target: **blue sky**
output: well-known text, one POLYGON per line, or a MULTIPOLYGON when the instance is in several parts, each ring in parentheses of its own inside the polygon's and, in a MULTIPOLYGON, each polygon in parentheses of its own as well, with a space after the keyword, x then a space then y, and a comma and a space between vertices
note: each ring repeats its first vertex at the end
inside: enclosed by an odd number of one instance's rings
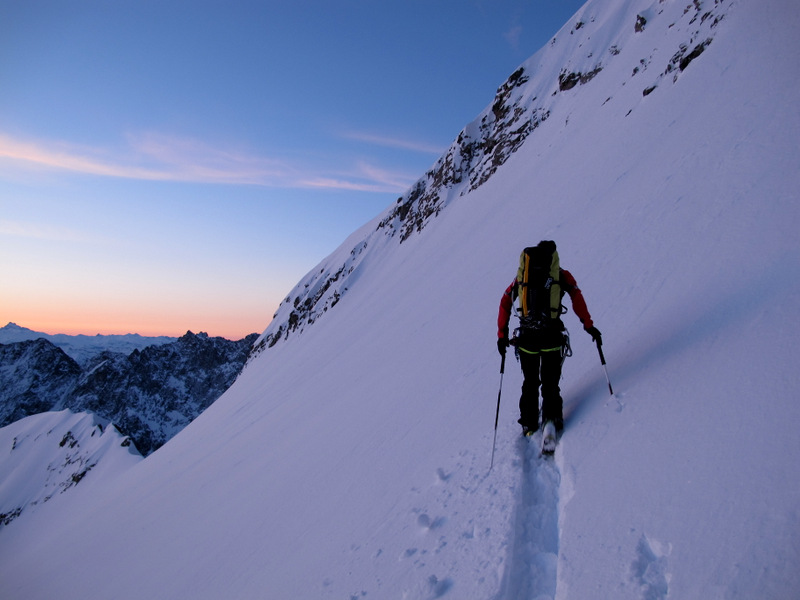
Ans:
POLYGON ((129 333, 178 336, 188 330, 235 338, 262 330, 293 285, 355 230, 403 194, 492 99, 496 89, 517 66, 544 45, 583 4, 572 0, 385 0, 221 2, 160 0, 70 1, 0 0, 0 326, 9 321, 50 333, 129 333))

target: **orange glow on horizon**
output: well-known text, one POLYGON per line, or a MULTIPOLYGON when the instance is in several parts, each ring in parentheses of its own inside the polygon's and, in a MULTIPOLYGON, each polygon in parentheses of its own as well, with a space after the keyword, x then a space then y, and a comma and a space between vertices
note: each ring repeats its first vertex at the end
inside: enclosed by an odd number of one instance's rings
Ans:
POLYGON ((235 341, 243 338, 252 333, 261 333, 269 323, 269 318, 265 323, 254 325, 259 319, 250 315, 243 315, 239 318, 229 317, 188 315, 184 318, 177 318, 171 315, 159 315, 149 318, 138 315, 133 318, 113 318, 108 315, 98 314, 93 319, 83 311, 66 311, 45 316, 38 312, 24 311, 10 311, 3 310, 2 314, 10 315, 0 319, 0 327, 12 322, 21 327, 48 334, 84 335, 88 336, 138 334, 145 337, 181 337, 189 331, 195 334, 203 332, 212 337, 221 337, 235 341))
POLYGON ((134 295, 126 299, 94 289, 80 289, 56 294, 48 290, 37 290, 26 293, 14 293, 13 289, 4 297, 0 297, 0 328, 11 322, 30 330, 49 334, 84 335, 91 336, 136 334, 147 337, 181 337, 189 331, 195 334, 206 333, 211 337, 221 337, 231 340, 239 340, 253 333, 262 333, 270 322, 277 306, 254 300, 254 296, 244 295, 239 302, 230 302, 214 297, 213 293, 179 296, 172 294, 134 295))
POLYGON ((249 329, 235 328, 177 327, 157 327, 138 325, 97 326, 96 324, 84 324, 76 323, 64 325, 55 325, 49 321, 5 321, 1 327, 10 322, 14 322, 19 326, 38 332, 54 335, 58 334, 95 336, 96 335, 115 335, 138 334, 144 337, 159 337, 163 336, 179 338, 189 331, 195 334, 206 333, 211 337, 222 337, 234 341, 241 339, 252 333, 261 333, 267 326, 249 329))

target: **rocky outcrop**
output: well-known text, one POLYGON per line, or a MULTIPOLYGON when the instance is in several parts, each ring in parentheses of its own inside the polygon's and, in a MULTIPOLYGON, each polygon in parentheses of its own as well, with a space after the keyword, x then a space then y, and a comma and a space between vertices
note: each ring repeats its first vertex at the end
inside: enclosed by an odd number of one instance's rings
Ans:
POLYGON ((128 355, 105 351, 88 360, 82 367, 46 339, 0 345, 0 427, 26 416, 47 411, 69 409, 74 412, 91 412, 114 423, 122 433, 130 437, 143 455, 151 453, 180 431, 228 389, 241 371, 257 335, 253 334, 237 342, 189 332, 172 343, 149 346, 128 355))

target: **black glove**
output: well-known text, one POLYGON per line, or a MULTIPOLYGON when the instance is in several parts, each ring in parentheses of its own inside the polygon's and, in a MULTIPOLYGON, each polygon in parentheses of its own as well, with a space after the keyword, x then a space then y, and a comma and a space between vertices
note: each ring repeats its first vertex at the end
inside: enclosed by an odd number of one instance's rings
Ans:
POLYGON ((603 345, 602 344, 601 332, 595 327, 593 326, 585 329, 587 333, 591 336, 593 341, 599 345, 603 345))
POLYGON ((507 338, 498 338, 497 343, 497 347, 499 352, 501 356, 505 356, 507 347, 509 346, 509 342, 507 338))

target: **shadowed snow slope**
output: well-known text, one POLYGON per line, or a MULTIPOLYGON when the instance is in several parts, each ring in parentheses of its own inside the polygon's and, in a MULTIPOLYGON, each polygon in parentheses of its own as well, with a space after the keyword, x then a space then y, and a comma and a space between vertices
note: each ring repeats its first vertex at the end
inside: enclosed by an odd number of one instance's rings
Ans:
MULTIPOLYGON (((488 161, 489 145, 461 143, 450 156, 491 177, 473 190, 469 176, 450 177, 438 196, 413 193, 352 236, 293 290, 262 338, 262 348, 229 391, 167 445, 82 501, 22 516, 0 533, 0 596, 6 599, 173 598, 344 598, 573 599, 785 599, 800 593, 800 465, 798 357, 800 269, 796 236, 800 188, 797 5, 779 0, 591 0, 524 68, 502 103, 526 111, 529 130, 515 151, 488 161), (513 278, 519 250, 544 238, 558 242, 562 265, 577 277, 599 330, 617 397, 610 398, 596 350, 571 311, 564 317, 574 346, 562 380, 567 427, 554 459, 544 462, 520 440, 515 413, 521 377, 512 357, 507 360, 494 469, 489 467, 499 375, 495 323, 500 295, 513 278), (414 214, 415 226, 394 236, 414 214)), ((490 121, 514 115, 494 102, 464 134, 488 136, 490 121)), ((428 174, 425 194, 444 180, 428 174)))
POLYGON ((113 424, 94 415, 85 413, 76 414, 66 410, 31 415, 0 429, 0 529, 28 510, 59 500, 64 492, 72 490, 80 483, 82 489, 92 485, 87 482, 104 481, 122 473, 143 459, 128 438, 121 435, 113 424))

